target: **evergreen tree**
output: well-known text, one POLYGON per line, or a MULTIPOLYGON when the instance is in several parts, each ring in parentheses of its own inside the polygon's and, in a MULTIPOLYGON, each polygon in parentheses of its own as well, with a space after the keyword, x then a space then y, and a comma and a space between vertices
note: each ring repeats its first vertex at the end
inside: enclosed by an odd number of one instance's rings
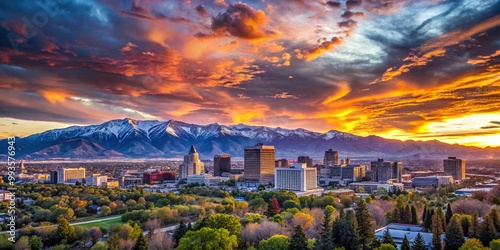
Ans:
POLYGON ((469 237, 469 233, 471 221, 471 216, 469 215, 461 215, 460 218, 461 226, 463 230, 464 235, 465 237, 469 237))
POLYGON ((427 207, 425 204, 422 216, 422 220, 425 224, 425 221, 427 217, 427 207))
POLYGON ((476 214, 475 213, 472 217, 471 224, 469 230, 468 238, 477 238, 478 234, 479 226, 478 215, 476 214))
POLYGON ((39 237, 35 235, 33 236, 32 236, 30 240, 30 244, 31 250, 42 250, 43 248, 43 243, 40 237, 39 237))
POLYGON ((402 218, 402 222, 406 224, 410 224, 412 220, 411 215, 411 209, 409 205, 406 205, 404 209, 404 214, 403 212, 404 217, 402 218))
POLYGON ((180 240, 185 234, 188 231, 186 226, 184 222, 184 221, 181 220, 178 227, 175 230, 173 236, 174 243, 174 247, 177 247, 180 241, 180 240))
POLYGON ((456 217, 450 220, 446 229, 445 236, 445 250, 453 250, 457 249, 462 245, 466 242, 465 241, 463 231, 460 223, 456 217))
POLYGON ((479 227, 477 236, 484 246, 489 246, 490 242, 496 238, 496 232, 492 219, 488 214, 487 216, 485 216, 479 227))
POLYGON ((396 206, 393 211, 392 217, 392 221, 390 222, 395 223, 400 223, 401 221, 401 212, 396 206))
POLYGON ((419 219, 417 213, 416 207, 413 204, 411 207, 411 224, 416 225, 420 224, 419 223, 419 219))
POLYGON ((358 227, 356 218, 353 211, 349 210, 346 215, 344 224, 340 231, 340 237, 341 245, 345 247, 346 249, 347 250, 358 250, 359 246, 359 237, 357 227, 358 227))
POLYGON ((363 199, 358 203, 358 207, 356 209, 356 217, 358 229, 358 235, 360 240, 359 242, 361 246, 361 249, 369 249, 370 244, 374 237, 374 233, 371 222, 372 221, 372 217, 370 213, 367 208, 366 203, 363 199))
POLYGON ((64 217, 59 218, 59 223, 55 233, 57 241, 61 241, 66 240, 67 243, 73 243, 76 237, 74 229, 64 217))
POLYGON ((136 242, 132 250, 149 250, 149 247, 147 242, 146 241, 143 233, 141 229, 139 236, 139 237, 136 242))
POLYGON ((186 232, 192 230, 192 224, 190 223, 187 224, 187 228, 186 232))
POLYGON ((343 210, 341 208, 339 217, 333 222, 332 229, 332 238, 334 245, 339 246, 341 245, 341 231, 345 223, 345 214, 343 210))
POLYGON ((396 247, 397 246, 394 240, 390 234, 389 228, 387 226, 386 229, 383 234, 382 241, 381 243, 384 244, 390 244, 396 247))
POLYGON ((308 250, 307 243, 307 239, 301 226, 299 225, 297 225, 294 229, 294 231, 292 237, 291 236, 290 241, 289 250, 308 250))
POLYGON ((427 247, 425 241, 423 237, 420 233, 418 233, 411 248, 411 250, 427 250, 427 247))
POLYGON ((450 221, 453 215, 453 214, 450 203, 448 203, 446 211, 446 224, 447 226, 450 221))
POLYGON ((493 208, 490 212, 488 216, 492 219, 493 224, 497 233, 500 233, 500 214, 497 209, 493 208))
POLYGON ((440 217, 441 227, 441 228, 443 232, 446 227, 446 222, 445 215, 442 209, 440 208, 442 207, 438 207, 436 211, 439 217, 440 217))
POLYGON ((441 240, 441 236, 443 232, 442 223, 442 219, 439 213, 439 210, 435 212, 433 217, 432 220, 432 227, 431 229, 433 237, 432 238, 432 250, 440 250, 442 249, 441 240))
POLYGON ((268 217, 272 217, 277 214, 279 213, 279 203, 278 203, 276 198, 273 198, 268 201, 268 204, 266 212, 266 216, 268 217))
POLYGON ((405 235, 403 240, 401 246, 400 250, 411 250, 411 247, 409 241, 406 236, 407 235, 405 235))
POLYGON ((380 247, 382 243, 381 242, 376 236, 372 242, 370 247, 373 249, 380 247))
POLYGON ((432 209, 428 209, 426 215, 426 217, 424 222, 424 226, 427 231, 431 228, 433 215, 434 215, 434 210, 432 209))
POLYGON ((322 230, 320 234, 318 239, 317 239, 315 248, 318 250, 323 250, 323 249, 327 250, 331 250, 333 248, 332 231, 331 222, 330 224, 332 212, 335 210, 326 208, 328 209, 325 209, 325 214, 323 220, 322 226, 322 230))

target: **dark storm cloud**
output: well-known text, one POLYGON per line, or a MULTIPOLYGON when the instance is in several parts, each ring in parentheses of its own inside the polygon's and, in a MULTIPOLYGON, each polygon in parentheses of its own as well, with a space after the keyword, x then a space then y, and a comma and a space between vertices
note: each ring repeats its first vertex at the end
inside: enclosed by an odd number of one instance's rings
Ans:
POLYGON ((341 16, 343 18, 349 19, 354 16, 360 17, 364 17, 364 13, 362 12, 352 12, 348 10, 349 11, 344 12, 341 16))
POLYGON ((207 11, 203 5, 199 5, 195 7, 195 9, 200 16, 202 17, 206 16, 207 12, 207 11))
POLYGON ((336 9, 341 7, 341 3, 337 1, 327 1, 326 3, 329 7, 334 8, 336 9))
POLYGON ((351 8, 357 7, 361 5, 362 1, 363 0, 347 0, 345 4, 346 4, 346 6, 348 9, 351 8))

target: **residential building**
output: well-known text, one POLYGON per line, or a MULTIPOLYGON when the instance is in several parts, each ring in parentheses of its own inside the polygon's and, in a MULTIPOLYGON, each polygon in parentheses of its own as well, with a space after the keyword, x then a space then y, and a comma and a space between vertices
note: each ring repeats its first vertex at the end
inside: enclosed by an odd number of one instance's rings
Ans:
POLYGON ((461 159, 457 159, 456 157, 450 157, 447 159, 445 159, 443 163, 445 176, 446 175, 448 175, 452 176, 455 181, 461 181, 465 179, 465 167, 466 161, 461 159))
POLYGON ((231 159, 230 155, 226 154, 222 154, 220 155, 216 155, 214 158, 214 176, 221 176, 223 172, 230 173, 231 171, 231 159))
POLYGON ((198 175, 203 173, 204 171, 204 165, 200 160, 199 155, 194 146, 195 145, 192 145, 188 154, 184 158, 184 162, 181 166, 181 178, 184 179, 188 177, 190 175, 198 175))
POLYGON ((259 143, 254 146, 245 147, 244 152, 244 181, 249 182, 270 183, 274 182, 275 156, 275 151, 274 146, 267 146, 259 143))
POLYGON ((324 160, 323 162, 324 166, 330 166, 339 165, 339 153, 338 151, 334 151, 331 147, 329 150, 325 151, 324 160))
POLYGON ((316 189, 318 188, 317 183, 317 168, 307 168, 305 163, 296 163, 298 164, 293 164, 288 168, 275 168, 275 188, 296 191, 306 191, 316 189))

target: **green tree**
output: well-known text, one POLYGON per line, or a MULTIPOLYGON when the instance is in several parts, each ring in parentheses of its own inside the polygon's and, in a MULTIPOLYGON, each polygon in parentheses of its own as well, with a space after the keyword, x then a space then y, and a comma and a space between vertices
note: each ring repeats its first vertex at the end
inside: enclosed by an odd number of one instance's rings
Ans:
POLYGON ((451 205, 452 204, 448 203, 446 211, 446 224, 447 226, 450 221, 453 215, 452 208, 451 210, 451 205))
POLYGON ((497 209, 493 208, 488 215, 491 219, 495 228, 496 232, 499 233, 500 233, 500 214, 497 209))
POLYGON ((109 245, 105 242, 100 241, 96 243, 91 247, 91 250, 107 250, 109 249, 109 245))
POLYGON ((461 250, 489 250, 488 248, 483 246, 481 242, 478 239, 474 238, 470 238, 465 241, 465 243, 458 249, 461 250))
POLYGON ((43 248, 43 243, 40 237, 36 236, 32 236, 30 240, 30 246, 32 250, 42 250, 43 248))
POLYGON ((460 216, 460 220, 461 226, 463 230, 464 236, 469 237, 469 234, 472 218, 470 215, 461 214, 463 215, 458 215, 460 216))
POLYGON ((492 219, 489 215, 488 215, 483 218, 483 220, 479 226, 478 233, 478 239, 481 241, 483 245, 488 246, 490 242, 496 238, 496 232, 492 219))
POLYGON ((391 235, 388 227, 386 227, 386 229, 383 234, 382 241, 381 243, 384 244, 389 244, 395 247, 397 246, 394 240, 391 235))
POLYGON ((0 234, 0 250, 10 250, 14 248, 14 244, 9 240, 10 235, 6 234, 0 234))
POLYGON ((392 244, 384 244, 386 243, 382 244, 378 247, 373 250, 396 250, 396 246, 395 248, 392 244))
POLYGON ((30 249, 30 244, 29 237, 27 236, 21 236, 16 242, 14 246, 14 249, 17 250, 25 250, 30 249))
POLYGON ((373 249, 380 247, 382 243, 381 242, 376 236, 374 239, 374 241, 373 239, 370 247, 373 249))
POLYGON ((470 238, 474 238, 478 236, 479 229, 479 225, 478 216, 479 215, 475 214, 472 217, 472 218, 469 229, 468 237, 470 238))
POLYGON ((369 249, 370 247, 371 242, 375 236, 374 237, 374 232, 372 226, 372 222, 371 224, 372 218, 371 213, 368 211, 366 203, 363 199, 358 203, 358 207, 356 209, 357 231, 359 238, 359 245, 360 243, 362 249, 369 249))
POLYGON ((284 235, 280 235, 278 234, 266 239, 259 242, 258 249, 261 250, 272 250, 283 249, 287 249, 289 248, 289 244, 288 237, 284 235))
POLYGON ((144 235, 141 229, 141 233, 138 238, 132 250, 149 250, 149 246, 144 237, 144 235))
POLYGON ((410 224, 412 222, 412 218, 411 209, 409 205, 406 205, 404 209, 404 214, 403 212, 404 218, 402 218, 402 222, 406 224, 410 224))
POLYGON ((407 235, 405 235, 403 240, 401 246, 400 250, 411 250, 411 247, 409 241, 406 236, 407 235))
POLYGON ((180 240, 186 233, 188 231, 186 226, 184 222, 184 221, 181 220, 178 227, 175 230, 173 235, 174 247, 174 248, 177 247, 180 241, 180 240))
POLYGON ((333 247, 332 231, 331 220, 332 215, 335 211, 334 207, 330 205, 326 207, 324 216, 323 218, 322 229, 318 239, 316 242, 315 248, 318 250, 324 250, 322 249, 331 250, 333 247))
POLYGON ((425 220, 427 217, 427 207, 425 204, 423 211, 422 218, 422 220, 425 224, 425 220))
POLYGON ((431 231, 433 236, 432 239, 432 250, 440 250, 442 249, 441 240, 441 236, 443 233, 442 222, 442 218, 439 213, 439 210, 434 213, 434 215, 432 219, 432 226, 431 231))
POLYGON ((290 239, 289 250, 308 250, 308 248, 307 239, 301 226, 299 225, 297 225, 294 229, 293 233, 290 239))
POLYGON ((74 227, 73 227, 69 224, 68 220, 62 217, 59 219, 59 223, 55 233, 56 235, 56 240, 60 242, 64 240, 69 243, 73 243, 75 239, 76 235, 75 234, 74 227))
POLYGON ((296 208, 300 210, 301 208, 300 204, 295 201, 291 200, 288 200, 283 203, 283 209, 296 208))
POLYGON ((101 208, 101 214, 99 215, 104 216, 106 216, 111 214, 111 208, 109 206, 105 205, 104 204, 101 208))
POLYGON ((346 215, 344 224, 340 231, 340 239, 341 245, 345 247, 346 249, 347 250, 357 250, 359 247, 359 242, 358 227, 356 218, 353 211, 349 210, 346 215))
POLYGON ((455 217, 450 220, 446 229, 445 236, 445 250, 453 250, 457 249, 465 243, 463 231, 457 217, 455 217))
POLYGON ((416 207, 413 205, 411 205, 411 224, 418 225, 419 223, 419 219, 417 213, 416 207))
POLYGON ((497 240, 492 240, 489 245, 489 246, 491 249, 492 250, 500 250, 500 239, 495 239, 497 240))
POLYGON ((434 210, 432 209, 428 209, 426 215, 426 217, 424 221, 424 225, 425 229, 429 231, 432 225, 432 222, 434 214, 434 210))
POLYGON ((213 229, 208 227, 204 227, 199 230, 195 231, 188 231, 185 235, 180 241, 178 246, 175 250, 231 250, 239 245, 237 243, 237 238, 235 235, 231 235, 229 231, 225 228, 221 228, 213 229))
POLYGON ((426 250, 428 249, 424 239, 422 235, 419 232, 416 237, 411 248, 411 250, 426 250))
POLYGON ((227 230, 228 230, 231 235, 236 235, 238 239, 239 238, 241 231, 241 223, 239 217, 231 215, 223 214, 218 214, 208 217, 205 221, 204 226, 214 229, 223 228, 227 230))
POLYGON ((392 220, 389 222, 394 223, 400 223, 401 221, 401 213, 402 211, 397 207, 395 207, 392 214, 392 220))

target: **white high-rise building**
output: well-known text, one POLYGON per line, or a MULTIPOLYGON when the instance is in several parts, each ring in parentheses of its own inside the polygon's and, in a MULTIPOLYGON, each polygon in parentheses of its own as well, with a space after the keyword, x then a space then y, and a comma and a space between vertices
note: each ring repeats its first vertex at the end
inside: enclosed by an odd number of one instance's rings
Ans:
POLYGON ((58 183, 64 183, 68 181, 69 180, 77 180, 82 181, 82 179, 85 179, 85 168, 67 168, 59 167, 58 170, 58 183))
POLYGON ((291 165, 290 168, 275 168, 275 189, 283 189, 302 192, 310 190, 317 189, 317 168, 307 168, 305 163, 297 163, 291 165))
POLYGON ((85 178, 86 182, 86 185, 91 186, 104 186, 107 182, 107 176, 102 176, 98 174, 94 174, 96 175, 88 176, 85 178))
POLYGON ((181 170, 180 177, 182 179, 184 179, 191 175, 198 175, 203 173, 204 169, 204 164, 200 161, 198 152, 196 150, 193 144, 190 149, 189 154, 184 157, 184 162, 181 166, 181 170))

